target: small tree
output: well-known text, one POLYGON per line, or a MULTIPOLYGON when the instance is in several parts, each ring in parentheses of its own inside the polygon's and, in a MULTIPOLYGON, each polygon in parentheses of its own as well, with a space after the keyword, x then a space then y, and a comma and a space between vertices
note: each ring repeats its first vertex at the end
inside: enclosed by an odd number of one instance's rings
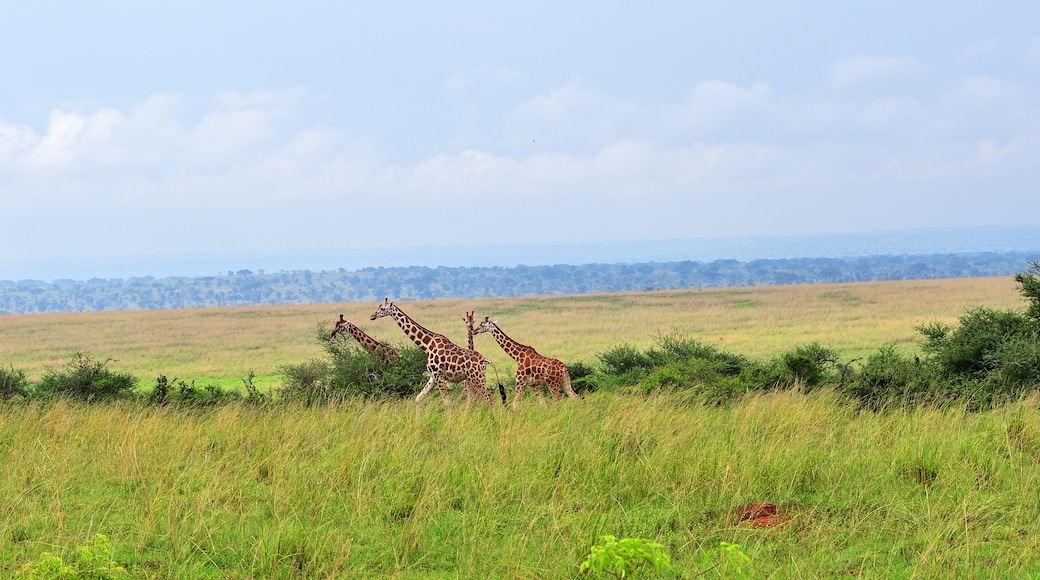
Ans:
POLYGON ((74 352, 61 372, 49 369, 37 387, 38 393, 44 396, 64 396, 85 401, 124 398, 132 395, 138 379, 129 373, 112 371, 106 367, 113 359, 98 362, 90 356, 81 352, 74 352))
POLYGON ((1031 261, 1029 269, 1025 272, 1014 275, 1015 280, 1019 285, 1020 294, 1029 302, 1026 312, 1026 316, 1036 322, 1040 323, 1040 262, 1036 261, 1031 261))

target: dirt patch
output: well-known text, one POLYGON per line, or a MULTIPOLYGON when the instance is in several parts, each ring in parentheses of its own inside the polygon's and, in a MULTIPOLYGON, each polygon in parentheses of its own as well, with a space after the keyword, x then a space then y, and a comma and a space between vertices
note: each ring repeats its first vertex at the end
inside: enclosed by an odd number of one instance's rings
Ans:
POLYGON ((776 504, 760 502, 747 505, 741 510, 739 518, 740 523, 745 523, 749 524, 753 527, 760 528, 782 527, 790 521, 791 517, 777 508, 776 504))

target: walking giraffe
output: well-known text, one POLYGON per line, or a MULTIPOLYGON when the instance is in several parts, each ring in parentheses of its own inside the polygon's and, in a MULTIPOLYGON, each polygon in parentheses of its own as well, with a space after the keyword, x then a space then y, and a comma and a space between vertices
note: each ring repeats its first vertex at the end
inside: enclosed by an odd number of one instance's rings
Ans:
POLYGON ((468 311, 463 318, 463 321, 467 327, 468 345, 469 350, 475 350, 474 343, 474 319, 475 311, 468 311))
POLYGON ((416 322, 395 305, 387 300, 371 315, 371 321, 386 316, 391 316, 410 339, 427 354, 427 370, 430 375, 429 381, 416 397, 416 409, 417 415, 423 398, 436 386, 442 395, 446 410, 450 410, 450 403, 445 382, 465 382, 467 407, 472 407, 473 392, 479 393, 488 405, 493 408, 492 399, 486 387, 486 368, 489 361, 478 352, 457 346, 446 337, 428 330, 416 322))
POLYGON ((376 340, 365 333, 340 314, 340 318, 331 334, 331 339, 344 332, 346 332, 355 338, 360 345, 378 358, 382 363, 387 364, 396 363, 400 357, 390 346, 376 340))
POLYGON ((534 348, 517 342, 504 333, 495 322, 487 318, 474 330, 472 334, 491 333, 505 353, 517 362, 516 377, 516 388, 512 409, 517 410, 524 386, 529 386, 535 393, 543 409, 546 405, 541 389, 543 385, 547 386, 554 400, 559 402, 561 389, 574 401, 580 400, 571 385, 571 379, 568 369, 561 361, 541 355, 534 348))

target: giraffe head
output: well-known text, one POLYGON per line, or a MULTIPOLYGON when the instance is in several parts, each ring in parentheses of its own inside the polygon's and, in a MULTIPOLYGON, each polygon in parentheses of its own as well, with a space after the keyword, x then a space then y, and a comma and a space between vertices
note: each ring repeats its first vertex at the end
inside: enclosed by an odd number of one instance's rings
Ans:
POLYGON ((474 331, 474 317, 475 311, 467 311, 462 319, 466 326, 470 331, 474 331))
POLYGON ((489 317, 485 317, 484 321, 478 326, 473 329, 473 334, 477 334, 491 332, 493 331, 497 324, 497 321, 491 321, 489 317))
POLYGON ((343 332, 348 332, 351 325, 351 323, 348 319, 347 321, 341 313, 339 319, 336 323, 334 330, 332 331, 331 338, 334 338, 343 332))
POLYGON ((394 304, 389 302, 387 297, 382 305, 371 315, 370 319, 375 320, 381 317, 391 315, 395 308, 394 304))

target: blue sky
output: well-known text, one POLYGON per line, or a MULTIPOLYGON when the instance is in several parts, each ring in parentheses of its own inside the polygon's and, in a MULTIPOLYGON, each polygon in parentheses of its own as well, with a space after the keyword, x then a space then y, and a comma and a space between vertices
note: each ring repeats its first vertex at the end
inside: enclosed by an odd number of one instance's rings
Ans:
POLYGON ((507 5, 485 2, 177 2, 6 3, 0 31, 0 261, 207 252, 327 250, 426 245, 514 244, 860 232, 895 229, 1040 223, 1040 3, 996 2, 526 2, 507 5))

